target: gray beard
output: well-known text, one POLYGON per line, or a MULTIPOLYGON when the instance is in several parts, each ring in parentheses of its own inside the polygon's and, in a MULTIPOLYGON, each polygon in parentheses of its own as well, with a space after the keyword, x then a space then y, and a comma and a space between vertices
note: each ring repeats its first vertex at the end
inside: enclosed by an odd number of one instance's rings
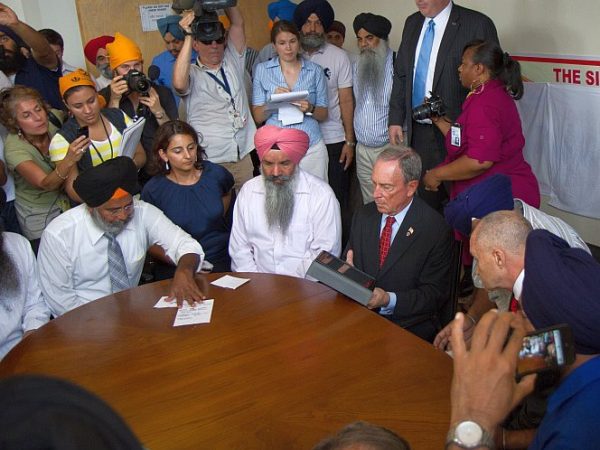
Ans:
MULTIPOLYGON (((19 273, 10 254, 6 250, 4 244, 4 233, 0 233, 0 297, 4 297, 8 300, 12 297, 19 291, 20 287, 19 273)), ((2 302, 1 306, 9 311, 13 310, 9 300, 8 302, 2 302)))
POLYGON ((325 44, 326 40, 326 36, 323 34, 316 34, 311 33, 307 34, 301 34, 301 44, 304 50, 310 51, 311 50, 315 50, 321 48, 325 44))
POLYGON ((295 198, 294 194, 295 188, 295 174, 289 177, 285 176, 264 176, 265 192, 265 210, 267 221, 269 228, 279 227, 283 235, 287 232, 293 216, 295 198), (282 184, 278 184, 273 181, 278 179, 284 181, 282 184))
POLYGON ((111 223, 105 221, 95 207, 91 211, 91 216, 95 224, 105 233, 111 234, 115 236, 119 234, 124 228, 133 216, 133 214, 129 216, 127 220, 123 221, 119 220, 111 223))
POLYGON ((100 74, 106 78, 108 79, 112 79, 113 77, 113 73, 108 63, 107 64, 101 65, 97 65, 96 67, 100 74))
POLYGON ((374 96, 382 92, 384 83, 388 45, 385 41, 380 41, 380 44, 374 49, 367 48, 362 50, 359 56, 357 68, 357 85, 366 91, 371 92, 374 96))

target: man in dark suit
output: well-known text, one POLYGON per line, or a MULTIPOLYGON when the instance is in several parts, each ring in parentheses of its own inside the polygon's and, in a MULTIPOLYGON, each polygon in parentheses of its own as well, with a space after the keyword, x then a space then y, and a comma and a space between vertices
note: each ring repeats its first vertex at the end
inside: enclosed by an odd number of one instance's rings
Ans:
MULTIPOLYGON (((393 88, 390 100, 390 107, 388 124, 391 144, 400 145, 404 138, 403 125, 407 134, 404 143, 415 149, 421 157, 424 171, 428 170, 440 163, 446 155, 444 137, 438 129, 427 120, 417 122, 412 119, 411 112, 414 107, 422 104, 425 96, 429 98, 430 92, 441 97, 446 107, 446 116, 453 120, 460 114, 462 104, 468 92, 460 83, 457 70, 461 62, 463 49, 467 43, 475 39, 490 40, 498 43, 497 31, 491 19, 480 13, 454 4, 449 0, 416 0, 419 11, 408 17, 405 23, 401 42, 395 63, 393 88)), ((442 188, 435 192, 419 188, 419 195, 431 206, 440 212, 447 195, 446 191, 442 188)))
POLYGON ((367 307, 371 309, 381 308, 378 313, 426 340, 432 341, 439 326, 438 313, 449 297, 449 280, 452 246, 451 229, 440 215, 419 198, 414 196, 418 186, 421 173, 421 162, 417 152, 408 148, 388 148, 379 155, 373 168, 374 201, 364 206, 355 214, 347 247, 347 261, 376 279, 375 288, 367 307))

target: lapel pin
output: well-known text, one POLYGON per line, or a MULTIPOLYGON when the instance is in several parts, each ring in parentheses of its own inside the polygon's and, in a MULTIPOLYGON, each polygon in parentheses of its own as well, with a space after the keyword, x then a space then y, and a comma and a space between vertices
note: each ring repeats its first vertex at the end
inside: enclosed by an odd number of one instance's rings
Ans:
POLYGON ((411 236, 414 232, 414 229, 411 227, 409 227, 408 232, 407 230, 406 237, 407 237, 411 236))

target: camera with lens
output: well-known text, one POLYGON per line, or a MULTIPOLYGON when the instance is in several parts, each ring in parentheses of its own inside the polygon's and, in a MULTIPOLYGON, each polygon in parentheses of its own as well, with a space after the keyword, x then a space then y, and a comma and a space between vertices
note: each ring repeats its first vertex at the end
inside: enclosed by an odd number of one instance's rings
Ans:
POLYGON ((429 119, 432 117, 439 117, 444 116, 445 112, 445 106, 441 97, 432 94, 429 98, 426 98, 424 103, 412 109, 412 118, 417 121, 420 120, 429 119))
POLYGON ((193 10, 195 18, 191 25, 192 34, 196 40, 209 42, 222 40, 225 35, 225 29, 223 25, 219 20, 217 10, 236 6, 238 0, 174 0, 171 8, 179 14, 184 10, 193 10))
POLYGON ((127 83, 129 90, 133 92, 138 92, 147 97, 151 88, 151 81, 147 78, 145 74, 137 70, 131 70, 122 77, 127 83))

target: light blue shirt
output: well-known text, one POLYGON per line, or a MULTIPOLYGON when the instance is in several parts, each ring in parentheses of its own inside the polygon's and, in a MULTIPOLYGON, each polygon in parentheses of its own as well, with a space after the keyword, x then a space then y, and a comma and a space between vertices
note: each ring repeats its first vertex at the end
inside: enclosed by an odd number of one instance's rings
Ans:
MULTIPOLYGON (((288 87, 279 62, 279 57, 259 64, 256 66, 253 81, 253 95, 252 102, 253 106, 260 106, 266 104, 277 87, 288 87)), ((327 85, 325 76, 321 67, 315 63, 301 59, 301 69, 297 80, 291 91, 296 92, 304 90, 309 91, 308 101, 317 107, 328 107, 327 85)), ((308 134, 311 147, 322 139, 319 122, 311 116, 305 115, 302 123, 284 126, 277 116, 277 112, 273 112, 265 123, 281 127, 300 129, 308 134)))
MULTIPOLYGON (((392 236, 390 245, 392 244, 412 203, 412 199, 409 204, 394 216, 395 222, 392 226, 392 236)), ((397 299, 397 295, 393 292, 388 292, 389 296, 389 303, 386 307, 382 307, 379 312, 382 315, 389 315, 393 314, 396 305, 397 299)), ((388 215, 382 213, 380 228, 380 237, 386 222, 388 215)))
POLYGON ((366 84, 374 82, 371 80, 360 80, 357 75, 358 59, 353 65, 353 89, 356 100, 356 105, 354 113, 354 129, 357 141, 361 144, 368 147, 381 147, 389 143, 388 125, 389 105, 393 81, 393 51, 388 48, 385 67, 384 76, 379 91, 374 92, 374 89, 368 89, 366 84))

